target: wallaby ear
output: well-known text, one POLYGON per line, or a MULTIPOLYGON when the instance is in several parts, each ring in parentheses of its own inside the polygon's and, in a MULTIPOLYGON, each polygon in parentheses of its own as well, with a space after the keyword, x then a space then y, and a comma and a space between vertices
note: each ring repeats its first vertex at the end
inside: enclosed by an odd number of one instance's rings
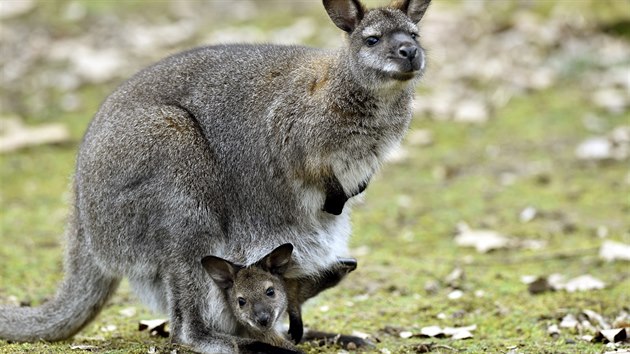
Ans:
POLYGON ((323 0, 323 4, 329 16, 335 25, 344 31, 350 33, 353 31, 362 19, 366 11, 363 5, 357 0, 323 0))
POLYGON ((406 14, 413 22, 417 23, 421 20, 430 4, 431 0, 397 0, 391 5, 400 10, 406 14))
POLYGON ((205 256, 201 261, 203 266, 206 271, 218 286, 223 289, 228 289, 233 285, 236 274, 241 267, 221 258, 213 256, 205 256))
POLYGON ((261 260, 261 267, 267 271, 273 274, 281 275, 285 273, 289 266, 292 254, 293 249, 293 245, 289 242, 278 247, 272 251, 261 260))

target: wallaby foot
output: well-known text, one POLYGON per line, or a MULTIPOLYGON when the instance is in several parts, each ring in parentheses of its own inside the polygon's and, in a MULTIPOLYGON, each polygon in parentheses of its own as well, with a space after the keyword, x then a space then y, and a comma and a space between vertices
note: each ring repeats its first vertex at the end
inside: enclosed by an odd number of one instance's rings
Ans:
POLYGON ((258 341, 252 343, 243 345, 239 345, 239 353, 246 354, 303 354, 303 352, 296 348, 294 349, 290 349, 276 346, 262 342, 258 341))
POLYGON ((302 339, 302 343, 307 342, 314 342, 317 346, 339 345, 344 349, 363 348, 369 348, 374 347, 374 343, 365 339, 356 336, 312 330, 306 330, 302 339))

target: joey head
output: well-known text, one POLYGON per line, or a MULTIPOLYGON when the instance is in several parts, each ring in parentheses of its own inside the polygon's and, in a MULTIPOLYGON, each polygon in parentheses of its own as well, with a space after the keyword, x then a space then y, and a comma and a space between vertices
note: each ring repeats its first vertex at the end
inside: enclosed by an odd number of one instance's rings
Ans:
POLYGON ((238 332, 244 336, 281 347, 293 348, 292 344, 276 330, 277 323, 287 311, 288 299, 283 276, 289 265, 293 248, 292 244, 285 244, 278 247, 253 265, 246 267, 215 256, 207 256, 202 259, 201 263, 216 285, 223 290, 226 302, 234 315, 239 325, 238 332))
POLYGON ((285 336, 279 332, 280 326, 278 322, 287 311, 290 319, 289 333, 295 343, 299 343, 303 334, 303 324, 301 316, 301 306, 309 299, 323 291, 338 284, 347 274, 355 269, 357 264, 355 259, 347 258, 341 259, 331 267, 316 277, 284 279, 284 274, 290 265, 293 248, 292 244, 283 244, 275 249, 256 263, 248 267, 236 264, 216 256, 206 256, 202 260, 203 267, 218 287, 222 289, 227 303, 239 324, 239 333, 244 336, 281 347, 294 349, 285 336))

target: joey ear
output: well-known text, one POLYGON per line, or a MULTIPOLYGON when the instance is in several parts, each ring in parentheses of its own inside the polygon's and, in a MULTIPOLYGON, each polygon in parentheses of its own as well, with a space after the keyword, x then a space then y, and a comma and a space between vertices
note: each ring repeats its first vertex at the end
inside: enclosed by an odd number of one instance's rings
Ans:
POLYGON ((293 245, 289 242, 278 247, 272 251, 261 260, 261 265, 263 268, 271 273, 281 275, 285 273, 289 266, 293 250, 293 245))
POLYGON ((350 33, 353 31, 362 19, 366 11, 363 5, 357 0, 323 0, 323 4, 329 16, 335 25, 344 31, 350 33))
POLYGON ((236 274, 240 268, 240 267, 228 261, 218 257, 212 256, 205 256, 201 261, 204 268, 213 280, 220 288, 224 289, 228 289, 233 285, 236 274))
POLYGON ((413 22, 417 23, 421 20, 430 4, 432 0, 398 0, 391 5, 400 10, 406 14, 413 22))

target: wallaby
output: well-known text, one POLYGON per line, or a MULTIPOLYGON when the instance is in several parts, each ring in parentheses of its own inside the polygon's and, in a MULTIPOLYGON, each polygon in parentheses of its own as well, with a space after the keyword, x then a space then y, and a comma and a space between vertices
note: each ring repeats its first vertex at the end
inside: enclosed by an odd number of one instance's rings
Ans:
POLYGON ((296 344, 301 341, 303 334, 303 323, 301 315, 301 307, 309 299, 323 291, 336 285, 349 273, 356 269, 357 264, 356 259, 349 258, 341 259, 316 277, 296 278, 285 279, 284 274, 288 268, 293 247, 290 243, 279 246, 253 265, 246 267, 215 256, 206 256, 201 261, 205 269, 217 285, 224 290, 224 295, 236 318, 240 325, 239 333, 244 333, 247 337, 257 339, 276 346, 292 348, 287 343, 286 338, 277 332, 273 326, 283 313, 288 312, 290 320, 289 333, 296 344))
POLYGON ((250 266, 280 244, 293 243, 293 264, 284 275, 287 279, 318 275, 337 261, 337 256, 349 254, 350 214, 344 203, 364 189, 388 153, 399 144, 410 123, 414 86, 425 69, 425 54, 419 43, 418 25, 431 0, 398 0, 385 7, 368 10, 357 0, 323 0, 323 5, 334 24, 346 33, 346 42, 339 50, 323 50, 297 46, 263 45, 223 45, 198 48, 172 56, 142 70, 120 86, 103 102, 89 126, 80 147, 74 177, 74 204, 68 228, 64 279, 54 299, 38 307, 0 308, 0 338, 12 341, 61 340, 73 336, 97 315, 124 275, 146 304, 169 315, 172 340, 204 353, 255 352, 274 352, 277 348, 255 340, 236 336, 237 321, 221 293, 199 262, 208 253, 250 266))

